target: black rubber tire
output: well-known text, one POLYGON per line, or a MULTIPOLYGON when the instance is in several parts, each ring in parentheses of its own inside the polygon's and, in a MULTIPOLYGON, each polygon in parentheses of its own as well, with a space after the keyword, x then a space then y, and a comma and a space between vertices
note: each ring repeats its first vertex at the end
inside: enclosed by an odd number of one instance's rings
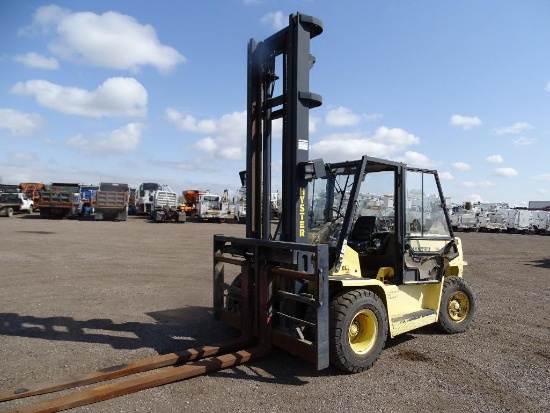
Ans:
POLYGON ((12 217, 13 215, 13 208, 9 207, 6 210, 6 216, 8 217, 12 217))
POLYGON ((30 205, 27 211, 28 214, 32 214, 33 212, 33 207, 31 206, 30 205))
POLYGON ((467 331, 475 317, 477 309, 477 305, 475 293, 467 282, 461 277, 452 276, 445 279, 443 286, 437 326, 442 331, 449 334, 461 333, 467 331))
MULTIPOLYGON (((388 333, 388 325, 386 308, 381 299, 371 291, 363 289, 359 289, 341 293, 331 301, 329 312, 329 335, 330 361, 336 367, 348 373, 357 373, 368 369, 374 365, 384 348, 388 333), (370 315, 366 319, 366 323, 375 329, 370 347, 365 353, 358 353, 352 346, 350 338, 350 330, 362 323, 356 321, 357 316, 361 317, 360 312, 366 312, 370 315)), ((359 327, 357 334, 362 333, 359 327)))

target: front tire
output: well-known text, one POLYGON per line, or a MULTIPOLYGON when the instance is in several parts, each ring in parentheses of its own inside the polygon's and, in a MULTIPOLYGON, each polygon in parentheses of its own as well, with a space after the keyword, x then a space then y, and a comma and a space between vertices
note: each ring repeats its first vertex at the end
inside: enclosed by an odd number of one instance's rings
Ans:
POLYGON ((27 211, 28 214, 32 214, 33 212, 33 207, 31 206, 30 205, 27 211))
POLYGON ((331 301, 329 319, 330 317, 330 360, 333 365, 346 372, 351 373, 361 372, 373 366, 384 348, 388 332, 388 325, 386 309, 381 299, 371 291, 362 289, 357 289, 340 294, 331 301))
POLYGON ((477 308, 476 297, 474 292, 468 283, 463 278, 453 276, 445 279, 442 290, 442 295, 438 318, 438 325, 439 329, 448 334, 453 334, 465 332, 470 326, 475 316, 477 308))
POLYGON ((6 216, 8 217, 12 217, 13 215, 13 208, 9 207, 6 210, 6 216))

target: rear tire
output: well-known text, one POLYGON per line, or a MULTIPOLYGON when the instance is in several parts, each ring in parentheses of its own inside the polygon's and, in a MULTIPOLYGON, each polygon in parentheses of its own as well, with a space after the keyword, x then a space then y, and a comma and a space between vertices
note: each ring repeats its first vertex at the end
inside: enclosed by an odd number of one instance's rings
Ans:
POLYGON ((357 289, 340 294, 330 302, 330 323, 330 360, 333 365, 348 373, 356 373, 361 372, 373 366, 384 348, 388 332, 388 325, 386 309, 381 299, 371 291, 362 289, 357 289))
POLYGON ((6 216, 8 217, 12 217, 13 215, 13 208, 9 207, 6 210, 6 216))
POLYGON ((470 326, 476 314, 477 307, 475 294, 469 284, 463 278, 453 276, 445 279, 442 290, 442 294, 438 320, 438 325, 439 329, 448 334, 453 334, 465 332, 470 326))

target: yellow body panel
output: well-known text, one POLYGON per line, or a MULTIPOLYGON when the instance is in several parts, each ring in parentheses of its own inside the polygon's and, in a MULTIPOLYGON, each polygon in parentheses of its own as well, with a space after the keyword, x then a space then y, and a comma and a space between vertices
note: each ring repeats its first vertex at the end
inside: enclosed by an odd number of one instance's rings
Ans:
POLYGON ((390 336, 392 337, 415 329, 436 322, 439 309, 442 286, 442 282, 425 284, 391 285, 385 284, 379 280, 353 277, 330 277, 330 280, 340 282, 343 288, 364 288, 375 292, 384 302, 387 310, 389 325, 390 336))
POLYGON ((339 270, 337 270, 333 267, 330 271, 330 275, 340 276, 344 276, 361 277, 361 271, 358 253, 350 247, 344 242, 341 264, 339 270))
MULTIPOLYGON (((406 284, 397 286, 390 283, 394 274, 394 269, 390 267, 381 267, 378 271, 376 278, 362 278, 359 257, 356 251, 345 245, 343 251, 342 264, 339 270, 331 269, 329 278, 331 282, 338 282, 344 288, 363 288, 373 291, 383 300, 388 314, 389 330, 391 337, 437 322, 444 277, 439 283, 424 283, 406 284)), ((410 243, 413 249, 425 252, 441 250, 449 240, 414 240, 410 243)), ((453 275, 462 276, 463 268, 467 264, 462 258, 462 247, 460 239, 456 238, 459 255, 451 261, 445 271, 446 276, 453 275)))

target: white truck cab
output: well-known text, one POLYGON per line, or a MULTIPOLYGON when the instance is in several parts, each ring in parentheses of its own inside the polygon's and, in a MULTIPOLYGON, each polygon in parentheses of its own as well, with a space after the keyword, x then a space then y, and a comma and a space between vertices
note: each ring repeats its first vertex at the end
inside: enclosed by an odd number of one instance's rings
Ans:
POLYGON ((19 204, 18 212, 26 212, 30 214, 33 212, 34 206, 33 200, 29 198, 23 193, 17 192, 12 193, 1 193, 2 202, 12 203, 15 204, 19 204))

